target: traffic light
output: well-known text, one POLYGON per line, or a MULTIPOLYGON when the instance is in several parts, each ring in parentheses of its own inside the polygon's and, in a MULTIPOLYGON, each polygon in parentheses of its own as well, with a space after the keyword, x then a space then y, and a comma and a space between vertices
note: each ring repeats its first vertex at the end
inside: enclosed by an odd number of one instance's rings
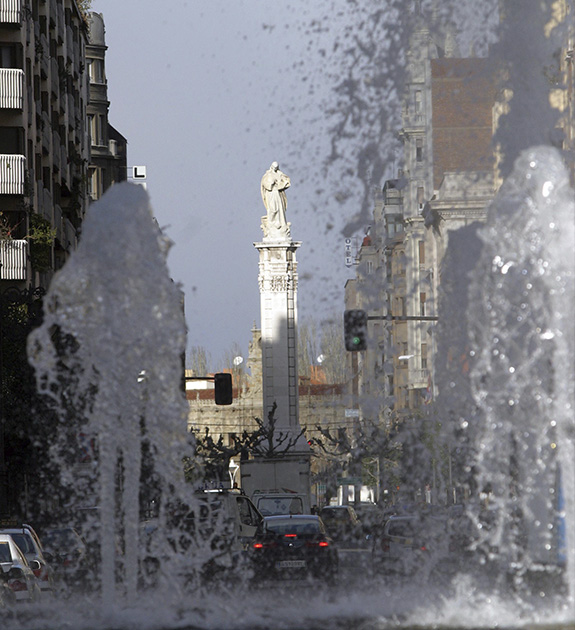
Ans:
POLYGON ((215 400, 215 405, 229 405, 233 403, 232 384, 232 375, 229 373, 216 373, 214 376, 215 400))
POLYGON ((345 347, 347 351, 361 351, 366 349, 367 345, 367 314, 365 310, 353 309, 344 311, 344 329, 345 347))

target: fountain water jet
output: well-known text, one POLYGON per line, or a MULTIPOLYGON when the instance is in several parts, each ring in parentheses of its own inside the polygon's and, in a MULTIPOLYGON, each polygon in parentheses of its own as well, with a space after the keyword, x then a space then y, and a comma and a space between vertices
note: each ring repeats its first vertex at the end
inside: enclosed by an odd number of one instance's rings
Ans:
POLYGON ((124 581, 128 602, 136 596, 138 573, 138 528, 143 508, 139 502, 149 489, 161 519, 165 519, 165 501, 183 479, 181 460, 186 451, 187 406, 181 385, 185 344, 185 330, 182 294, 167 272, 166 259, 169 244, 156 225, 144 189, 130 184, 115 185, 102 199, 90 207, 84 222, 81 243, 63 269, 55 276, 45 301, 44 324, 32 333, 28 342, 30 359, 36 371, 39 390, 54 400, 60 418, 59 437, 50 450, 60 465, 62 486, 67 490, 66 509, 93 508, 85 512, 98 515, 88 519, 100 540, 102 596, 104 605, 112 605, 116 597, 115 573, 117 535, 121 534, 124 546, 124 581), (77 458, 79 436, 89 436, 94 448, 92 461, 81 465, 77 458))
POLYGON ((443 318, 439 329, 440 415, 449 420, 444 427, 444 439, 450 443, 470 496, 484 495, 484 504, 473 513, 478 529, 478 550, 483 546, 492 570, 488 582, 509 595, 516 594, 521 602, 526 592, 551 597, 567 585, 570 615, 575 610, 574 505, 575 454, 574 391, 575 328, 571 316, 575 295, 575 235, 573 190, 560 152, 545 145, 524 151, 490 207, 486 226, 472 225, 451 236, 445 262, 440 309, 443 318), (559 504, 560 491, 565 499, 565 506, 559 504), (563 556, 565 541, 568 557, 563 556))

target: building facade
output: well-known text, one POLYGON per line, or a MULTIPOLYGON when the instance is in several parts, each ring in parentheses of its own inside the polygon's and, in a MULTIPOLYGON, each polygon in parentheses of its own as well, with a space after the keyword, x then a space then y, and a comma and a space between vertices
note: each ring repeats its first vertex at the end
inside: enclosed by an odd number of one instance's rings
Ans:
POLYGON ((53 273, 63 265, 72 250, 76 247, 87 201, 84 189, 90 152, 86 120, 86 112, 89 96, 85 54, 88 37, 88 23, 74 0, 0 0, 0 188, 0 207, 2 226, 2 280, 25 286, 47 286, 53 273))
MULTIPOLYGON (((501 183, 497 147, 493 141, 500 117, 506 111, 510 95, 504 88, 506 76, 497 62, 491 57, 461 57, 453 32, 428 29, 421 15, 421 22, 414 32, 407 60, 408 76, 402 110, 402 127, 399 134, 403 144, 403 163, 396 176, 374 191, 373 223, 358 252, 356 277, 346 284, 346 308, 360 308, 368 311, 369 349, 349 357, 355 375, 354 392, 360 402, 362 417, 390 422, 426 416, 437 393, 435 369, 439 290, 442 279, 442 263, 452 234, 461 228, 485 221, 488 208, 501 183)), ((557 0, 549 13, 553 18, 546 28, 547 35, 555 28, 561 33, 563 44, 554 56, 558 66, 546 67, 550 104, 558 113, 554 143, 562 150, 572 176, 574 161, 573 132, 573 28, 572 3, 557 0)))
POLYGON ((86 48, 86 62, 89 79, 89 92, 90 96, 87 109, 87 123, 90 139, 90 162, 87 175, 88 189, 87 193, 90 201, 96 201, 113 183, 127 180, 127 140, 109 123, 109 106, 105 60, 106 51, 104 15, 93 12, 88 15, 89 25, 89 39, 86 48))

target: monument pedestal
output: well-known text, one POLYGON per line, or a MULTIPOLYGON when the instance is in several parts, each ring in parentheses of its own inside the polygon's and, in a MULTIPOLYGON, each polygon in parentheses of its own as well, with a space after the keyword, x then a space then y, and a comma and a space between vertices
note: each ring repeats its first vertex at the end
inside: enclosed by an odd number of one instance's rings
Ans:
MULTIPOLYGON (((302 242, 265 240, 254 244, 259 252, 259 282, 261 305, 263 396, 264 415, 267 419, 275 401, 277 407, 275 413, 276 428, 277 432, 289 433, 294 439, 300 433, 299 414, 297 316, 297 269, 296 252, 302 242)), ((302 450, 309 451, 307 442, 302 436, 302 450)))

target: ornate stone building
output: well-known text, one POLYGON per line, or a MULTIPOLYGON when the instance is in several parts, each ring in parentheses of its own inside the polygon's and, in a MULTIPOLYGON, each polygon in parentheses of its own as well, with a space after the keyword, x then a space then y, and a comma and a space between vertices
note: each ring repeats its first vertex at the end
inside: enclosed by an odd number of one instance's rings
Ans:
MULTIPOLYGON (((202 433, 207 429, 215 440, 222 436, 225 445, 232 444, 232 435, 238 435, 245 431, 252 432, 258 428, 254 418, 262 419, 263 409, 262 382, 261 332, 254 327, 249 350, 248 368, 252 374, 242 376, 234 375, 234 400, 231 406, 215 406, 213 386, 209 381, 202 382, 201 388, 191 388, 186 390, 186 395, 190 408, 188 419, 188 430, 202 433)), ((353 435, 355 417, 346 412, 349 402, 349 396, 345 394, 346 387, 342 384, 326 384, 313 377, 299 380, 299 423, 305 430, 305 439, 310 440, 321 437, 318 426, 334 435, 342 428, 346 428, 353 435)), ((326 491, 331 497, 337 490, 334 475, 341 474, 346 458, 329 458, 321 449, 312 447, 311 461, 312 481, 312 492, 319 504, 326 500, 326 491)))

